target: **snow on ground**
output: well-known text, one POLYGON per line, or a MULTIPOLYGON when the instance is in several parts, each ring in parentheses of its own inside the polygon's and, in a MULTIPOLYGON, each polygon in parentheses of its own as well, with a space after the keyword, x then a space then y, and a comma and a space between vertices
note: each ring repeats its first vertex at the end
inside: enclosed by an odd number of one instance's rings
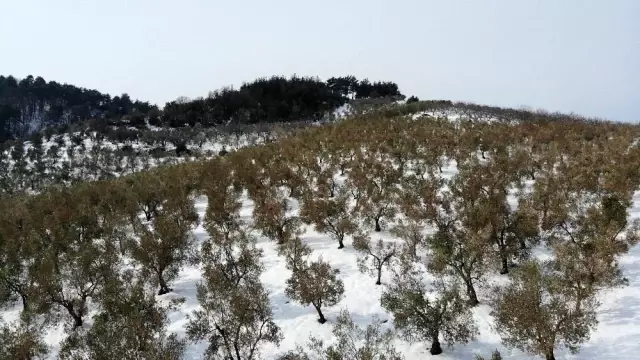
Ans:
MULTIPOLYGON (((355 322, 366 327, 376 315, 382 320, 391 319, 380 305, 380 296, 390 277, 389 270, 383 270, 383 286, 375 286, 373 277, 359 272, 356 262, 357 254, 347 239, 344 250, 337 249, 337 244, 325 235, 316 232, 309 228, 302 238, 314 251, 312 257, 321 256, 340 272, 345 288, 345 296, 338 305, 323 310, 329 322, 321 326, 316 320, 317 315, 313 307, 300 305, 291 301, 284 295, 285 283, 290 274, 281 258, 277 254, 274 243, 265 238, 259 238, 259 245, 264 251, 263 263, 266 269, 261 278, 269 292, 275 320, 282 330, 284 337, 279 348, 268 344, 262 349, 265 359, 274 359, 277 355, 292 349, 298 344, 305 344, 311 335, 330 342, 334 341, 331 324, 342 308, 348 308, 355 322)), ((580 353, 573 356, 563 349, 557 352, 557 359, 612 359, 627 360, 636 359, 640 350, 640 300, 640 246, 636 246, 621 261, 630 283, 628 287, 608 291, 601 296, 602 305, 598 316, 600 324, 580 353)), ((531 359, 535 358, 516 350, 505 349, 501 344, 500 338, 492 328, 493 323, 489 306, 481 304, 473 310, 475 320, 480 332, 477 340, 467 344, 458 344, 441 355, 433 356, 428 353, 428 343, 410 344, 400 340, 395 341, 397 348, 405 355, 407 360, 428 359, 473 359, 476 353, 488 355, 495 349, 500 349, 505 359, 531 359)), ((174 292, 158 298, 162 300, 179 297, 186 299, 179 310, 170 314, 168 330, 183 336, 188 314, 198 308, 196 285, 202 276, 198 267, 185 267, 172 285, 174 292)), ((189 345, 186 359, 199 359, 207 346, 205 342, 189 345)), ((64 338, 61 326, 50 331, 45 340, 54 346, 64 338)), ((253 203, 245 197, 241 214, 245 221, 251 221, 253 203)), ((207 208, 206 198, 200 198, 194 205, 202 218, 207 208)), ((640 217, 640 191, 634 196, 633 217, 640 217)), ((387 232, 372 233, 374 240, 380 237, 389 241, 400 241, 387 232)), ((200 241, 209 236, 200 225, 193 232, 200 241)), ((18 317, 18 309, 2 314, 8 320, 18 317)), ((487 298, 489 289, 480 287, 478 291, 481 301, 487 298)), ((451 166, 444 173, 449 174, 455 173, 455 167, 451 166)), ((489 282, 505 280, 496 277, 489 282)), ((383 325, 392 327, 392 320, 383 325)), ((298 211, 293 200, 293 212, 298 211)), ((538 255, 545 256, 543 251, 538 255)))
MULTIPOLYGON (((263 261, 266 269, 262 276, 262 280, 269 291, 275 319, 285 336, 279 348, 267 345, 264 349, 265 359, 273 359, 279 354, 295 348, 296 344, 305 344, 311 335, 330 342, 334 341, 331 324, 343 307, 348 308, 355 322, 366 327, 376 315, 383 321, 390 317, 380 305, 380 296, 390 277, 389 270, 383 270, 383 286, 375 286, 373 277, 359 272, 356 264, 357 254, 348 240, 344 249, 338 251, 336 243, 324 235, 308 229, 302 239, 314 250, 313 257, 321 256, 340 272, 345 288, 345 296, 339 304, 323 311, 329 322, 323 325, 316 322, 317 315, 312 306, 305 307, 290 301, 284 294, 285 282, 290 274, 276 252, 275 245, 266 238, 261 238, 259 244, 264 251, 263 261)), ((637 359, 640 351, 640 273, 640 246, 636 246, 621 261, 630 283, 628 287, 608 291, 600 297, 602 304, 598 317, 600 324, 580 353, 573 356, 563 349, 557 352, 557 359, 637 359)), ((408 360, 427 359, 473 359, 476 353, 488 355, 495 349, 499 349, 505 359, 531 359, 535 358, 516 350, 507 349, 502 346, 500 338, 492 328, 493 323, 489 306, 480 304, 474 311, 474 317, 480 331, 477 340, 465 345, 458 344, 441 355, 433 356, 428 353, 429 343, 409 344, 398 339, 395 344, 408 360)), ((170 330, 183 334, 187 314, 198 307, 195 295, 195 285, 199 280, 200 274, 197 268, 184 268, 179 280, 174 283, 174 293, 166 296, 179 296, 188 299, 179 311, 171 315, 170 330)), ((206 346, 205 342, 189 346, 189 358, 199 358, 206 346)), ((640 191, 635 194, 632 217, 640 217, 640 191)), ((373 239, 381 238, 390 241, 401 241, 387 232, 377 233, 371 232, 373 239)), ((242 215, 249 221, 252 210, 251 200, 245 199, 242 215)), ((207 203, 203 200, 197 203, 198 210, 203 216, 207 203)), ((487 298, 489 288, 478 290, 481 301, 487 298)), ((194 232, 201 239, 207 236, 206 232, 200 227, 194 232)), ((384 326, 393 326, 391 320, 384 326)), ((491 282, 501 280, 491 278, 491 282)), ((541 252, 540 257, 547 255, 541 252)))
MULTIPOLYGON (((275 244, 265 238, 260 238, 259 245, 264 251, 263 263, 266 269, 262 276, 262 280, 269 292, 275 320, 285 336, 279 347, 268 345, 262 348, 265 359, 272 359, 300 344, 306 344, 311 335, 330 342, 334 341, 332 333, 332 324, 342 308, 348 308, 355 322, 366 327, 376 315, 382 320, 391 319, 380 305, 380 295, 391 277, 388 269, 383 270, 382 286, 375 286, 373 277, 359 272, 356 261, 358 255, 351 246, 350 239, 345 240, 346 249, 338 250, 336 242, 308 227, 302 238, 314 251, 312 257, 321 256, 339 271, 345 286, 344 298, 334 307, 323 309, 328 322, 322 325, 316 321, 317 314, 312 306, 302 306, 289 300, 284 294, 285 282, 291 272, 285 268, 284 261, 277 255, 275 244)), ((625 275, 629 280, 629 286, 604 292, 600 299, 602 304, 598 314, 599 325, 579 354, 572 355, 563 349, 557 351, 556 359, 609 359, 628 360, 637 359, 640 352, 640 246, 636 246, 621 259, 625 275)), ((428 353, 429 343, 418 343, 410 344, 397 339, 396 344, 407 360, 439 359, 443 360, 464 359, 473 359, 476 352, 488 356, 495 349, 499 349, 505 359, 521 360, 538 358, 502 347, 500 338, 492 328, 493 324, 489 306, 481 304, 473 310, 476 323, 480 331, 478 338, 469 344, 457 344, 440 355, 434 357, 428 353)), ((188 314, 197 309, 196 286, 202 275, 198 267, 185 267, 177 280, 172 283, 173 292, 157 298, 164 300, 179 297, 187 299, 178 310, 170 314, 168 330, 183 336, 188 314)), ((45 339, 54 349, 51 355, 55 358, 57 345, 64 337, 62 325, 49 331, 45 339)), ((200 359, 207 343, 189 344, 186 359, 200 359)), ((245 196, 241 215, 250 222, 253 205, 245 196)), ((631 217, 640 218, 640 191, 635 193, 631 217)), ((13 308, 0 314, 6 321, 18 318, 19 308, 13 308)), ((199 198, 194 205, 202 218, 207 208, 206 198, 199 198)), ((373 239, 382 238, 389 241, 401 241, 386 231, 371 234, 373 239)), ((200 241, 209 236, 200 225, 193 232, 200 241)), ((446 178, 456 173, 455 161, 443 170, 446 178)), ((481 301, 486 300, 489 288, 478 287, 478 294, 481 301)), ((508 202, 515 206, 516 200, 512 193, 508 202)), ((535 256, 545 257, 546 253, 541 249, 535 256)), ((496 276, 488 282, 505 281, 496 276)), ((392 320, 383 325, 392 327, 392 320)), ((217 150, 218 146, 210 145, 212 150, 217 150)))

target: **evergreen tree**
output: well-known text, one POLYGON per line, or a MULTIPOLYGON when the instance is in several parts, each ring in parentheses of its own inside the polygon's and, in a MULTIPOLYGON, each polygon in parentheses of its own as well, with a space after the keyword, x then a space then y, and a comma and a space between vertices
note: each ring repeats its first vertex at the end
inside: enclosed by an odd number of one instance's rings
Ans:
POLYGON ((415 96, 413 96, 413 95, 409 97, 406 102, 408 104, 414 103, 419 101, 419 98, 415 96))

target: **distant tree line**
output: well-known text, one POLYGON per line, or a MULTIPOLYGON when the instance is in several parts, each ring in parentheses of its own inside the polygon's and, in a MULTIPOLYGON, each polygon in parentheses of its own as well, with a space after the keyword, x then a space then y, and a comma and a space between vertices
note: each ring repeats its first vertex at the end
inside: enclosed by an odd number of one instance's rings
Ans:
POLYGON ((24 136, 52 126, 60 127, 92 119, 107 125, 143 127, 149 125, 163 127, 176 127, 193 126, 199 122, 202 126, 209 127, 232 123, 239 124, 250 124, 317 120, 349 101, 355 99, 404 98, 395 83, 364 80, 358 80, 354 76, 332 77, 325 82, 315 77, 289 77, 275 76, 268 78, 260 78, 252 82, 243 84, 240 88, 226 87, 212 92, 205 98, 189 99, 181 97, 166 104, 163 111, 148 102, 134 101, 127 94, 111 97, 96 90, 91 90, 53 81, 46 82, 42 77, 28 76, 20 81, 12 76, 0 76, 0 141, 24 136))
POLYGON ((167 103, 159 123, 166 126, 179 127, 200 123, 204 126, 213 126, 230 123, 246 124, 284 122, 321 119, 326 113, 335 109, 352 99, 388 97, 402 97, 397 84, 390 82, 371 82, 367 79, 360 81, 353 76, 333 77, 325 82, 315 77, 299 77, 295 75, 289 78, 278 76, 267 78, 260 78, 250 83, 245 83, 237 90, 230 87, 211 92, 207 98, 191 100, 181 99, 167 103))
POLYGON ((34 77, 30 75, 23 79, 19 80, 12 76, 0 76, 0 141, 15 137, 23 136, 47 127, 73 123, 93 118, 100 119, 116 118, 136 112, 143 113, 148 113, 157 107, 146 102, 132 101, 129 95, 125 94, 111 98, 109 94, 104 94, 97 91, 51 81, 47 82, 41 77, 34 77))

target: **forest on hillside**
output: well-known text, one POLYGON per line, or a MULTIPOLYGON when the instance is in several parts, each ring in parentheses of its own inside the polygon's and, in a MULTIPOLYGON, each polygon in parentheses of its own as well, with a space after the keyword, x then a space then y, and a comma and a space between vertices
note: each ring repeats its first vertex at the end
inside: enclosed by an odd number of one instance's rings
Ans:
POLYGON ((29 76, 19 80, 12 76, 0 76, 0 141, 29 134, 47 127, 69 124, 93 118, 117 118, 137 111, 147 113, 156 107, 146 102, 132 101, 126 93, 120 96, 111 97, 96 90, 91 90, 67 84, 61 84, 55 81, 46 81, 41 77, 29 76))
POLYGON ((249 124, 317 120, 352 99, 390 98, 403 99, 396 83, 391 82, 359 80, 352 76, 332 77, 325 82, 317 78, 293 76, 289 78, 278 76, 263 78, 244 84, 238 89, 227 87, 212 92, 206 97, 191 100, 183 97, 166 104, 162 110, 148 102, 133 100, 126 94, 112 97, 97 91, 59 83, 31 76, 19 80, 12 76, 0 76, 0 141, 26 136, 48 127, 66 126, 92 119, 109 125, 130 125, 136 127, 152 126, 176 128, 198 124, 207 127, 229 124, 249 124))
MULTIPOLYGON (((599 296, 628 283, 620 261, 640 239, 640 222, 628 219, 634 193, 640 186, 640 130, 637 125, 589 121, 573 117, 476 106, 420 102, 408 105, 394 105, 358 114, 339 122, 304 128, 247 145, 219 156, 138 171, 103 180, 50 185, 27 194, 0 195, 0 306, 19 308, 19 319, 0 326, 0 358, 39 359, 53 353, 61 359, 120 359, 181 360, 200 343, 206 359, 258 360, 268 349, 271 359, 292 360, 405 359, 399 348, 403 343, 418 344, 434 356, 466 346, 480 335, 473 313, 482 305, 489 305, 502 348, 555 360, 558 352, 578 353, 598 326, 599 296), (286 278, 278 295, 318 318, 313 331, 330 327, 337 341, 328 344, 314 335, 294 348, 280 349, 285 334, 274 312, 286 304, 274 302, 261 276, 277 263, 264 264, 268 251, 284 266, 279 278, 286 278), (340 304, 350 291, 341 272, 330 259, 357 253, 357 269, 367 276, 371 289, 381 288, 379 303, 389 323, 376 319, 366 326, 357 323, 348 308, 328 323, 326 313, 340 304), (184 299, 173 293, 182 270, 188 268, 200 275, 194 301, 200 306, 184 308, 184 299), (53 347, 44 340, 46 332, 58 323, 65 323, 60 342, 53 347), (168 329, 170 317, 186 312, 180 335, 168 329), (310 242, 304 231, 307 227, 322 235, 310 242), (244 201, 252 203, 250 216, 242 212, 244 201), (196 205, 199 201, 207 205, 201 218, 196 205), (193 230, 201 227, 207 236, 196 238, 193 230), (430 113, 415 111, 421 105, 430 113), (388 273, 391 281, 380 281, 388 273)), ((501 360, 500 351, 476 355, 501 360)))

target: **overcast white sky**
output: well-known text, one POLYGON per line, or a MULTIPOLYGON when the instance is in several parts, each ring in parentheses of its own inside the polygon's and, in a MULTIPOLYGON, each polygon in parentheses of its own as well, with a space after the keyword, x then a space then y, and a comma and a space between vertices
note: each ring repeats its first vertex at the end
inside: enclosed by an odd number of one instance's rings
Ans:
POLYGON ((404 93, 426 99, 447 99, 516 107, 524 105, 634 122, 640 120, 640 0, 329 0, 315 1, 293 0, 86 0, 0 0, 0 74, 24 77, 29 74, 115 94, 126 92, 133 97, 162 105, 182 95, 190 97, 205 96, 210 90, 268 75, 317 75, 324 79, 333 76, 352 74, 360 78, 396 81, 404 93))

